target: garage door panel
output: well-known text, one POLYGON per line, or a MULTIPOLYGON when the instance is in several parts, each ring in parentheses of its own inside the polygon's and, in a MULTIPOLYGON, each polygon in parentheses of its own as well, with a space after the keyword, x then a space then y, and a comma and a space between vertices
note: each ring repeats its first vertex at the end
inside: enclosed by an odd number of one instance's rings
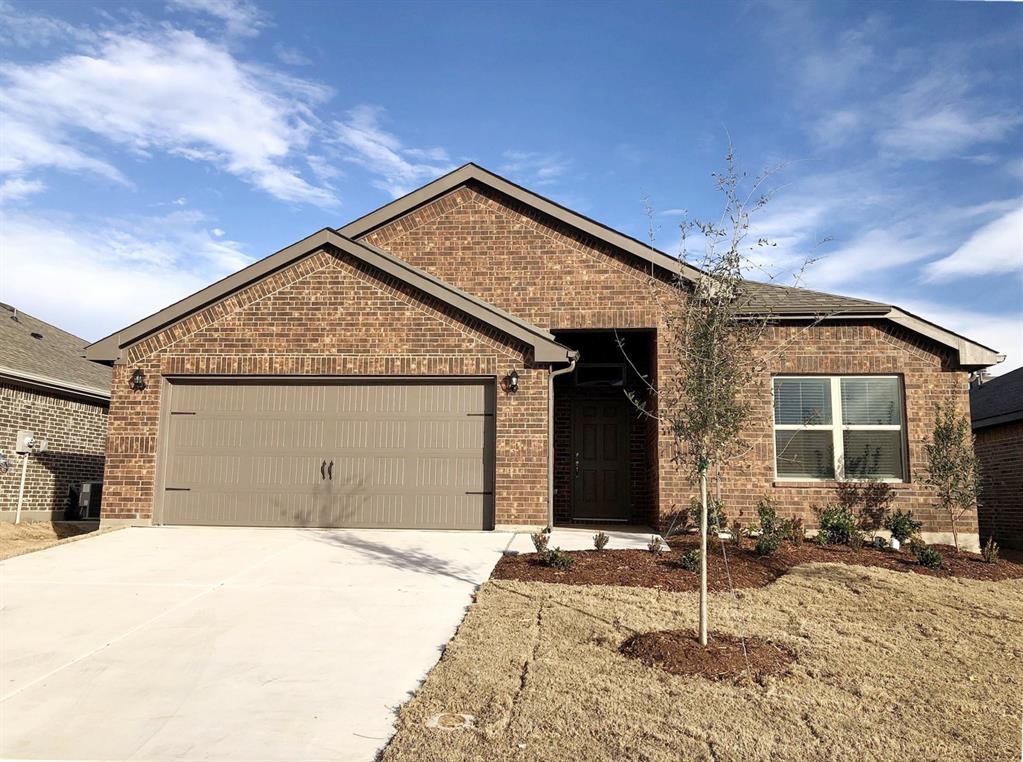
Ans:
POLYGON ((487 528, 492 525, 493 400, 491 389, 483 383, 397 382, 390 383, 286 384, 173 384, 164 483, 162 523, 296 526, 487 528), (320 467, 333 463, 326 479, 320 467))

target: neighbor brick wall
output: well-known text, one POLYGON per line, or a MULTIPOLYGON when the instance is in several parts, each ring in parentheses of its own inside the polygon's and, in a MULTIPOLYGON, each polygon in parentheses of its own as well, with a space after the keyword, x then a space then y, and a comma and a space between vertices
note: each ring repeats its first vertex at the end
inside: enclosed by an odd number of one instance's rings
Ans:
POLYGON ((513 395, 497 389, 495 502, 497 523, 544 523, 546 518, 546 370, 532 366, 525 346, 349 256, 322 251, 316 253, 131 348, 125 365, 115 368, 103 510, 104 519, 151 520, 153 509, 162 376, 217 375, 313 376, 504 376, 514 367, 520 374, 519 391, 513 395), (137 366, 147 375, 148 387, 140 393, 129 390, 128 378, 137 366))
POLYGON ((982 501, 979 511, 980 532, 982 539, 993 537, 1001 546, 1023 548, 1023 420, 981 428, 975 432, 975 449, 982 466, 982 501))
POLYGON ((48 441, 48 451, 29 457, 22 511, 63 511, 67 506, 68 492, 70 485, 102 480, 107 422, 107 406, 103 404, 62 396, 32 387, 5 382, 0 384, 0 449, 11 465, 10 471, 0 477, 0 520, 11 520, 16 510, 21 472, 21 458, 15 452, 17 430, 29 430, 48 441))
MULTIPOLYGON (((675 370, 658 300, 667 292, 661 276, 652 277, 651 266, 489 189, 474 184, 460 188, 364 236, 367 241, 511 313, 552 331, 577 328, 656 328, 656 378, 670 378, 675 370)), ((949 350, 888 324, 872 321, 779 326, 768 329, 764 348, 773 357, 752 393, 754 423, 749 434, 753 449, 741 467, 729 470, 723 494, 731 515, 748 518, 759 495, 772 494, 784 514, 802 517, 809 527, 814 524, 812 508, 834 499, 833 484, 778 484, 774 482, 771 377, 778 373, 833 374, 881 373, 901 375, 905 381, 910 481, 897 486, 895 506, 911 510, 924 521, 926 531, 947 531, 948 520, 933 510, 931 493, 920 483, 923 439, 931 433, 934 401, 951 392, 962 410, 969 410, 965 374, 951 370, 949 350)), ((648 481, 662 519, 689 502, 693 492, 686 477, 671 460, 673 438, 662 430, 657 437, 656 479, 648 481)), ((566 481, 562 466, 556 475, 559 512, 564 515, 566 481)), ((973 513, 961 522, 962 531, 976 532, 976 517, 973 513)), ((560 430, 568 416, 559 404, 555 422, 560 430)), ((565 447, 563 431, 557 440, 565 447)))

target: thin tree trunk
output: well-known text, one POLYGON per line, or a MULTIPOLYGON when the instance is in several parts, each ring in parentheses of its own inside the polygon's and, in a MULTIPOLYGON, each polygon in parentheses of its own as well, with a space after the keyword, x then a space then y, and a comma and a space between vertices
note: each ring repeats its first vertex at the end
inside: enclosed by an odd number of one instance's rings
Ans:
POLYGON ((956 553, 958 553, 960 549, 959 547, 957 527, 956 524, 956 517, 954 512, 950 512, 950 518, 954 542, 956 553))
POLYGON ((708 643, 707 582, 708 521, 708 490, 706 465, 701 462, 700 478, 701 500, 700 539, 701 544, 700 557, 701 566, 700 571, 699 616, 699 643, 705 647, 708 643))

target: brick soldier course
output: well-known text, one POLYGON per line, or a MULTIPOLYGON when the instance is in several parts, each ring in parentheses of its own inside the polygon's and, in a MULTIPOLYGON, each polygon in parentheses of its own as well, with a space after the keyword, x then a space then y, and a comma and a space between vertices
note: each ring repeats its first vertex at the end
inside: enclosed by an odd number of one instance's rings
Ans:
MULTIPOLYGON (((115 363, 103 515, 106 520, 149 521, 153 515, 163 376, 488 376, 499 382, 512 367, 519 372, 519 392, 497 391, 495 512, 497 524, 543 525, 547 512, 548 373, 568 361, 537 362, 530 347, 490 325, 327 245, 284 266, 227 284, 225 293, 199 292, 194 302, 165 311, 89 348, 92 359, 115 363), (132 392, 127 380, 137 367, 151 380, 144 392, 132 392)), ((658 305, 679 266, 663 254, 560 207, 471 164, 335 232, 342 238, 362 242, 532 326, 571 349, 574 331, 646 330, 653 339, 645 357, 655 382, 675 372, 658 305)), ((763 300, 778 317, 765 336, 767 347, 779 349, 751 392, 755 409, 747 456, 724 474, 723 496, 730 516, 750 515, 759 496, 772 494, 782 513, 813 523, 812 507, 833 498, 834 482, 780 483, 774 477, 771 380, 774 374, 892 374, 900 376, 905 395, 908 478, 895 486, 897 507, 912 509, 931 533, 948 533, 947 519, 933 512, 931 495, 919 481, 923 440, 931 432, 934 402, 949 394, 966 410, 968 371, 998 361, 994 352, 881 303, 758 285, 763 300)), ((627 443, 630 454, 630 521, 658 524, 689 501, 693 491, 671 459, 672 438, 652 425, 631 423, 627 443)), ((566 392, 555 392, 555 508, 560 521, 567 518, 566 392)), ((976 533, 976 516, 967 519, 961 531, 976 533)))

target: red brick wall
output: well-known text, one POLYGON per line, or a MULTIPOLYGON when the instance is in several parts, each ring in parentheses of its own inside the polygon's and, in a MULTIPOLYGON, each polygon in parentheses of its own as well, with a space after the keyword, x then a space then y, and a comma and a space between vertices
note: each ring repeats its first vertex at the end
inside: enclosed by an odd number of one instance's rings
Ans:
POLYGON ((546 517, 546 370, 529 364, 526 347, 432 299, 426 297, 351 258, 320 252, 144 341, 130 350, 127 364, 114 370, 103 518, 145 520, 152 517, 162 375, 301 375, 503 376, 514 367, 520 372, 519 392, 510 395, 498 389, 496 424, 496 522, 544 524, 546 517), (137 366, 145 372, 149 384, 143 392, 132 392, 127 380, 137 366))
MULTIPOLYGON (((948 532, 951 528, 948 517, 935 510, 932 491, 923 484, 924 441, 930 437, 933 428, 935 403, 950 396, 965 415, 969 413, 967 373, 948 370, 951 358, 932 345, 893 326, 880 323, 829 322, 816 325, 786 325, 769 327, 762 341, 762 354, 766 359, 764 372, 749 392, 753 408, 752 421, 740 449, 747 454, 723 470, 722 495, 730 521, 738 518, 745 524, 755 517, 754 505, 763 494, 773 497, 781 515, 802 518, 809 528, 815 525, 814 507, 836 501, 835 482, 784 482, 775 480, 772 393, 774 375, 826 375, 885 374, 902 376, 907 418, 904 428, 908 446, 908 481, 893 485, 895 492, 893 508, 912 511, 915 517, 923 521, 925 532, 948 532)), ((661 486, 678 503, 686 504, 692 494, 682 471, 663 460, 661 486)), ((961 532, 976 533, 976 512, 963 517, 958 526, 961 532)), ((662 377, 672 372, 670 358, 662 355, 659 373, 662 377)), ((664 435, 661 447, 670 448, 672 440, 664 435)))
MULTIPOLYGON (((651 276, 650 265, 568 228, 489 189, 467 185, 368 234, 366 240, 427 271, 522 318, 553 331, 575 328, 657 328, 656 378, 670 378, 674 368, 655 293, 665 293, 663 283, 651 276)), ((910 480, 896 487, 896 507, 910 509, 925 522, 925 531, 948 531, 948 520, 933 510, 930 492, 920 483, 923 439, 931 432, 934 402, 952 389, 963 411, 969 410, 965 374, 949 370, 952 360, 945 349, 884 323, 828 323, 816 327, 782 326, 769 329, 764 348, 772 356, 752 394, 755 422, 749 433, 751 452, 741 465, 727 470, 722 492, 730 515, 748 518, 759 495, 772 494, 784 514, 802 517, 809 527, 813 525, 812 507, 834 499, 834 484, 778 484, 774 482, 771 376, 782 373, 825 374, 885 373, 902 375, 905 383, 910 480)), ((672 438, 662 430, 656 443, 660 455, 655 480, 648 480, 662 518, 688 503, 693 493, 687 476, 671 461, 672 438)), ((559 508, 564 513, 566 481, 561 468, 556 475, 559 508)), ((963 532, 976 532, 976 515, 971 515, 960 524, 963 532)), ((555 421, 564 427, 567 413, 559 405, 555 421)))
POLYGON ((66 508, 69 486, 87 481, 101 481, 103 474, 104 450, 107 426, 107 407, 103 404, 63 397, 10 383, 2 383, 0 387, 0 448, 12 468, 0 478, 0 520, 11 520, 16 510, 21 472, 21 457, 15 454, 16 433, 19 429, 29 430, 48 441, 48 451, 29 457, 22 511, 62 511, 66 508))
POLYGON ((983 490, 979 516, 980 531, 982 539, 993 536, 998 543, 1007 547, 1023 548, 1023 420, 981 428, 975 432, 975 448, 983 470, 983 490))

